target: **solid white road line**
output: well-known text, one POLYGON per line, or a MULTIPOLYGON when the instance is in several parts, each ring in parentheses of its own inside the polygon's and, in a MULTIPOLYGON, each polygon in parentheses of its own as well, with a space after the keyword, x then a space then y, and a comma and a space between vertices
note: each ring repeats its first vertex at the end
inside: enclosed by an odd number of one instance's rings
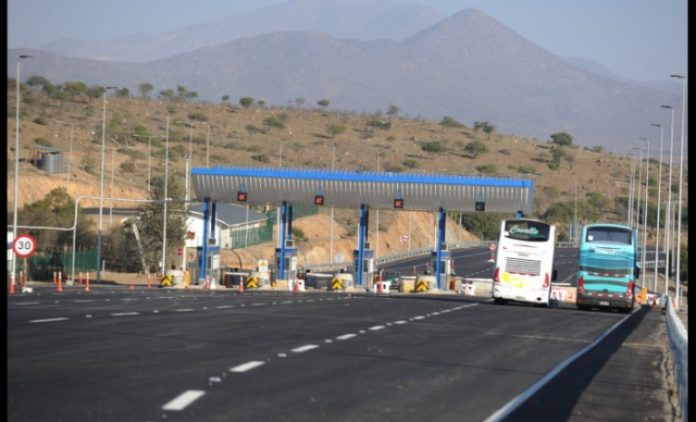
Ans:
POLYGON ((164 405, 161 409, 168 411, 180 411, 184 409, 193 402, 205 394, 205 391, 199 390, 187 390, 174 399, 164 405))
POLYGON ((305 345, 291 350, 292 352, 297 353, 301 353, 320 347, 317 345, 308 344, 310 345, 305 345))
POLYGON ((486 419, 485 422, 491 422, 503 420, 507 416, 554 378, 563 370, 580 357, 592 349, 635 313, 637 309, 633 313, 628 315, 612 326, 593 342, 562 362, 520 394, 511 400, 486 419))
POLYGON ((263 361, 251 361, 246 363, 245 363, 234 367, 229 369, 230 372, 243 373, 262 365, 266 363, 263 361))
POLYGON ((70 318, 64 317, 59 317, 55 318, 42 319, 34 320, 30 320, 29 323, 35 323, 54 322, 67 320, 70 318))

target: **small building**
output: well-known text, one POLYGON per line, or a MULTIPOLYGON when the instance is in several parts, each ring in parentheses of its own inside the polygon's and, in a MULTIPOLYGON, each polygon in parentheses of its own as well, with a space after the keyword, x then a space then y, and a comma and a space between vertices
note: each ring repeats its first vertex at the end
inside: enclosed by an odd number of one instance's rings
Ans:
MULTIPOLYGON (((242 248, 257 243, 258 231, 266 227, 268 219, 267 215, 242 206, 222 203, 217 203, 216 208, 216 218, 214 238, 216 246, 223 248, 242 248)), ((203 204, 191 206, 187 218, 187 229, 186 248, 201 246, 203 235, 203 204)), ((213 239, 212 232, 210 238, 213 239)))
POLYGON ((67 172, 67 163, 64 156, 64 152, 62 149, 58 148, 37 145, 32 153, 32 158, 31 160, 34 165, 40 169, 45 171, 50 174, 63 173, 67 172))

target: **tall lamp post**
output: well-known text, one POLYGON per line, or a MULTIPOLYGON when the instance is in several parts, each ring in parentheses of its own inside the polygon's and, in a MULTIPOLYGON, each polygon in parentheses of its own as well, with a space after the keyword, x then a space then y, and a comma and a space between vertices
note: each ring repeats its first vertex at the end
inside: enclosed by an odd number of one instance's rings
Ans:
MULTIPOLYGON (((644 231, 643 242, 642 265, 642 269, 644 276, 643 280, 647 280, 646 273, 647 275, 646 269, 647 235, 647 225, 648 203, 649 174, 649 165, 650 143, 651 142, 647 141, 646 164, 646 170, 645 181, 646 179, 645 196, 643 226, 644 231)), ((642 282, 641 284, 646 287, 646 282, 642 282)))
MULTIPOLYGON (((657 287, 659 251, 660 215, 661 209, 661 169, 663 148, 663 127, 661 124, 653 123, 652 122, 651 126, 658 127, 660 128, 660 148, 657 163, 658 161, 658 174, 657 183, 658 187, 657 210, 656 236, 655 257, 655 262, 654 285, 653 291, 657 291, 657 287)), ((665 290, 665 295, 667 294, 667 290, 665 290)))
MULTIPOLYGON (((19 156, 19 137, 20 115, 19 111, 20 97, 20 87, 21 83, 20 72, 20 60, 33 57, 29 55, 19 55, 17 60, 16 97, 16 119, 15 142, 15 172, 14 176, 13 223, 13 241, 17 239, 17 214, 18 198, 19 156)), ((16 255, 13 251, 12 255, 11 276, 11 282, 14 286, 16 267, 16 255)))
POLYGON ((670 77, 682 79, 683 83, 682 102, 681 133, 679 162, 680 164, 679 181, 678 212, 677 223, 677 230, 676 234, 677 238, 676 263, 676 285, 677 309, 680 309, 680 283, 681 239, 682 202, 683 176, 683 164, 684 126, 686 102, 685 98, 686 92, 686 78, 684 75, 672 74, 670 77))
POLYGON ((163 239, 162 252, 162 277, 166 272, 165 262, 166 256, 167 227, 167 218, 168 184, 168 160, 169 152, 168 148, 169 144, 169 123, 170 119, 168 115, 166 120, 165 151, 165 173, 164 196, 163 201, 164 199, 163 239))
POLYGON ((672 167, 673 145, 673 136, 674 110, 672 106, 668 105, 661 105, 661 108, 669 109, 671 114, 670 135, 670 150, 669 169, 667 186, 668 190, 668 194, 667 209, 665 225, 666 246, 665 251, 666 255, 665 262, 665 291, 668 295, 668 285, 670 265, 671 260, 670 254, 671 222, 671 197, 672 167))
POLYGON ((105 146, 106 115, 106 97, 109 90, 117 88, 114 86, 105 86, 103 94, 103 116, 102 135, 101 158, 100 187, 99 216, 97 239, 97 260, 96 281, 98 284, 101 280, 101 260, 102 238, 102 230, 104 190, 104 168, 105 146))
POLYGON ((147 189, 148 199, 151 199, 151 159, 152 155, 151 150, 152 149, 151 142, 151 138, 164 138, 164 136, 141 135, 137 134, 133 134, 132 136, 138 138, 148 138, 148 179, 147 177, 148 182, 147 189))

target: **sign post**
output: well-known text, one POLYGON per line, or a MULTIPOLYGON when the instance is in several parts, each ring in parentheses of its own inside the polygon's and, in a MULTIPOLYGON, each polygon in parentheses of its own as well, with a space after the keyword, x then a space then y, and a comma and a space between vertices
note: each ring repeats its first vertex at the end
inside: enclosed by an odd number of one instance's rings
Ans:
MULTIPOLYGON (((32 236, 28 234, 22 234, 15 239, 13 243, 13 252, 20 258, 25 258, 25 263, 24 267, 26 268, 26 260, 33 255, 36 249, 36 239, 32 236)), ((14 294, 15 276, 14 272, 11 276, 11 281, 10 292, 14 294)))

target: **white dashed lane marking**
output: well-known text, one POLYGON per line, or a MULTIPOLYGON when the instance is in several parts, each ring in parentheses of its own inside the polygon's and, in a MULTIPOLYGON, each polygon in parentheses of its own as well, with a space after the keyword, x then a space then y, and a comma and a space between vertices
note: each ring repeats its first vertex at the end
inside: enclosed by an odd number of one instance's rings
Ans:
POLYGON ((337 340, 346 340, 354 337, 358 335, 356 334, 350 333, 348 334, 347 334, 339 336, 336 337, 337 340))
POLYGON ((123 312, 119 313, 112 313, 109 315, 114 316, 131 316, 140 315, 140 313, 138 312, 123 312))
POLYGON ((302 353, 319 347, 320 346, 316 345, 308 344, 310 345, 306 345, 293 349, 292 348, 292 352, 297 353, 302 353))
POLYGON ((250 370, 265 364, 265 362, 261 361, 251 361, 246 363, 238 365, 234 367, 229 369, 230 372, 241 373, 246 372, 250 370))
POLYGON ((199 398, 205 394, 205 391, 199 390, 187 390, 163 406, 162 409, 166 411, 180 411, 184 409, 189 405, 199 398))

